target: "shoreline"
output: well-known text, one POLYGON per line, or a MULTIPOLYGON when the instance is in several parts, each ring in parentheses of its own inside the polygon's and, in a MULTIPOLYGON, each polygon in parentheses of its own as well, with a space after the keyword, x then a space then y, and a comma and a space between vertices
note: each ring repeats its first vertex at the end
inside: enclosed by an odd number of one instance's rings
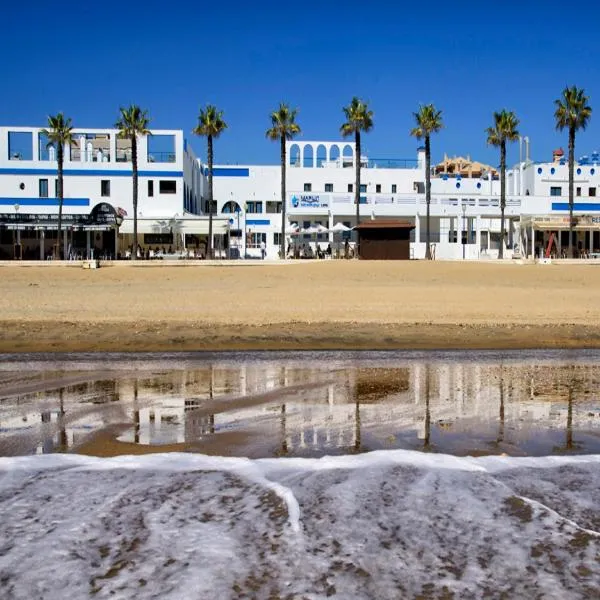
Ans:
POLYGON ((403 324, 330 322, 326 323, 290 323, 259 325, 190 323, 186 322, 161 322, 120 321, 86 322, 10 321, 2 320, 0 330, 0 353, 125 352, 229 351, 370 350, 517 350, 540 349, 600 349, 600 326, 579 324, 463 324, 421 323, 403 324))

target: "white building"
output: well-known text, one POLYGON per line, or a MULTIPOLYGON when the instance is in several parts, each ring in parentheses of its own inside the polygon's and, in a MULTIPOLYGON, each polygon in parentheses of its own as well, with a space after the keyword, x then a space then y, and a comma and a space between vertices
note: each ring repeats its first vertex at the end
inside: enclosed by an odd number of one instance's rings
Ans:
MULTIPOLYGON (((63 255, 71 254, 113 257, 124 253, 132 243, 133 221, 131 145, 129 140, 119 138, 115 129, 74 129, 74 143, 64 151, 64 239, 60 245, 63 255)), ((138 240, 143 249, 197 247, 208 229, 206 217, 199 217, 205 184, 201 165, 184 138, 182 130, 152 130, 151 135, 138 138, 139 189, 138 194, 138 240)), ((20 254, 24 258, 38 259, 49 256, 56 241, 58 213, 56 148, 47 145, 47 140, 40 128, 18 127, 2 127, 0 131, 0 256, 10 258, 20 254)), ((226 233, 227 219, 215 223, 215 233, 226 233)))
MULTIPOLYGON (((296 224, 302 229, 322 225, 330 231, 338 222, 352 228, 356 223, 356 207, 354 203, 354 144, 344 142, 294 142, 287 142, 287 225, 296 224)), ((507 172, 507 183, 505 256, 530 256, 545 251, 554 232, 549 253, 561 257, 568 243, 568 166, 558 154, 553 162, 536 164, 526 158, 507 172)), ((500 241, 500 181, 490 173, 479 178, 444 175, 432 177, 431 222, 430 235, 436 258, 453 259, 497 258, 500 241)), ((215 197, 219 214, 230 218, 232 241, 250 256, 258 256, 260 241, 266 242, 268 258, 277 258, 281 228, 280 165, 257 166, 249 165, 215 166, 215 197)), ((392 218, 412 223, 411 254, 412 258, 425 258, 425 158, 423 149, 418 149, 416 158, 406 160, 361 158, 361 220, 392 218)), ((599 156, 594 154, 577 162, 575 182, 576 244, 581 255, 600 252, 600 204, 595 200, 600 181, 599 156)), ((335 252, 345 234, 339 235, 329 233, 292 236, 286 240, 286 247, 292 242, 325 248, 330 243, 335 252)))
MULTIPOLYGON (((130 142, 118 138, 116 129, 74 129, 75 143, 65 151, 64 205, 65 231, 61 245, 64 256, 124 256, 132 243, 133 220, 130 142)), ((208 234, 206 166, 194 155, 181 130, 156 130, 138 140, 139 195, 138 204, 138 240, 144 252, 158 249, 175 254, 186 250, 203 256, 208 234)), ((56 242, 58 203, 56 196, 57 166, 55 149, 48 146, 40 128, 0 127, 0 258, 47 258, 56 242)), ((352 232, 334 233, 330 230, 339 223, 351 229, 357 224, 353 192, 355 151, 353 142, 287 142, 287 229, 296 224, 300 230, 320 225, 328 232, 286 236, 285 248, 307 246, 342 250, 346 239, 352 239, 352 232)), ((216 256, 227 256, 229 243, 232 257, 259 257, 261 242, 266 244, 267 258, 278 258, 281 228, 281 165, 246 165, 215 165, 214 174, 215 219, 214 225, 216 256)), ((507 184, 505 256, 563 256, 568 242, 568 167, 562 153, 556 152, 551 162, 534 163, 527 156, 507 172, 507 184)), ((477 177, 443 174, 432 177, 430 238, 437 259, 468 259, 497 258, 500 242, 500 181, 490 171, 477 177)), ((410 257, 425 258, 425 156, 420 148, 413 159, 379 159, 361 156, 361 220, 392 218, 413 224, 410 257)), ((600 156, 596 153, 578 160, 575 170, 577 256, 600 255, 600 204, 596 196, 600 183, 600 156)))

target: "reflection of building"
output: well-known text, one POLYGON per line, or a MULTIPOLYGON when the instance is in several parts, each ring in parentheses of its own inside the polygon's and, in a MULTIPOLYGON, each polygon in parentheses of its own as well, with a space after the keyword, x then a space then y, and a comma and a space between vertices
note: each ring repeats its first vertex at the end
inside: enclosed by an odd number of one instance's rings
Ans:
POLYGON ((99 380, 66 387, 61 391, 37 392, 4 400, 0 405, 0 437, 18 435, 35 440, 31 451, 46 452, 66 449, 84 440, 87 434, 113 424, 133 423, 118 439, 145 444, 192 443, 226 431, 256 432, 267 447, 283 447, 287 453, 317 452, 358 447, 368 434, 381 440, 405 431, 423 440, 426 435, 425 414, 428 406, 432 425, 448 433, 468 433, 479 426, 497 429, 500 413, 512 439, 528 437, 532 428, 563 430, 567 421, 569 396, 573 401, 573 428, 596 430, 600 427, 600 414, 593 396, 600 382, 600 371, 594 364, 564 367, 554 364, 508 364, 465 362, 407 362, 400 364, 369 362, 367 366, 326 366, 311 362, 299 366, 259 361, 239 364, 219 363, 209 366, 120 375, 113 380, 99 380))

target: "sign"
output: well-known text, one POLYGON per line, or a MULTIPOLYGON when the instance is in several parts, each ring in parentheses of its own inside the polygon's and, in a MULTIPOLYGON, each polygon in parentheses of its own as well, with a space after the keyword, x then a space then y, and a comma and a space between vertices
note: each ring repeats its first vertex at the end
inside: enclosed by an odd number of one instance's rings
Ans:
POLYGON ((306 208, 311 209, 324 208, 328 208, 330 200, 329 195, 306 193, 299 193, 291 195, 291 206, 294 208, 306 208))
POLYGON ((110 203, 103 202, 94 206, 89 217, 89 221, 94 224, 100 224, 121 226, 123 219, 123 213, 127 214, 123 209, 116 210, 110 203))

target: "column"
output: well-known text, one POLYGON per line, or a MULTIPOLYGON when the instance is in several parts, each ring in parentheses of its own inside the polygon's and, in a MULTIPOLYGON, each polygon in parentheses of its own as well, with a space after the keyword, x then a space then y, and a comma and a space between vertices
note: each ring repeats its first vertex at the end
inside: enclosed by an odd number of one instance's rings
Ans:
MULTIPOLYGON (((417 247, 417 243, 418 245, 420 241, 420 216, 418 211, 417 210, 415 217, 415 226, 414 235, 415 243, 414 249, 415 251, 417 247)), ((417 254, 413 251, 413 257, 417 254)))
POLYGON ((117 147, 116 140, 116 134, 111 134, 109 139, 110 155, 110 159, 109 157, 110 162, 115 163, 116 161, 116 151, 117 147))
POLYGON ((481 238, 481 231, 480 219, 482 218, 478 214, 475 218, 476 236, 475 240, 477 253, 477 257, 480 258, 481 238))
MULTIPOLYGON (((334 235, 334 234, 332 230, 334 225, 334 220, 333 215, 331 209, 328 214, 328 227, 329 231, 328 236, 328 240, 332 247, 333 249, 334 235)), ((331 196, 331 205, 333 199, 331 196)))
POLYGON ((535 255, 535 247, 534 240, 535 242, 534 233, 534 224, 532 219, 531 228, 531 256, 534 260, 536 258, 535 255))
POLYGON ((40 238, 39 236, 40 242, 40 260, 44 260, 45 258, 45 232, 42 228, 42 230, 40 230, 40 238))
POLYGON ((114 253, 114 258, 116 261, 118 252, 119 246, 118 240, 119 230, 118 226, 115 226, 114 231, 115 236, 114 253))
POLYGON ((91 259, 91 247, 90 230, 86 230, 86 259, 89 260, 91 259))
POLYGON ((63 256, 65 260, 68 258, 67 255, 68 235, 68 232, 66 228, 63 231, 63 256))

